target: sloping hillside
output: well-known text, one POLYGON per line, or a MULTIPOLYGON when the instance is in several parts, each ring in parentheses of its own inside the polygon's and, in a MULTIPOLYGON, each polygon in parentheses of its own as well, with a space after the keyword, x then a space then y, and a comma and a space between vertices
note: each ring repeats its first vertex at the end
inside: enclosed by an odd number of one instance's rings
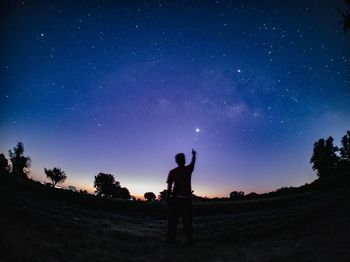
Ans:
POLYGON ((2 250, 0 256, 0 261, 350 261, 350 195, 348 187, 344 187, 324 192, 313 192, 278 198, 246 201, 226 202, 195 203, 195 244, 192 248, 185 245, 182 229, 179 230, 177 245, 169 246, 163 242, 166 230, 166 206, 162 203, 154 203, 108 200, 104 200, 93 196, 49 188, 33 182, 17 180, 11 177, 0 177, 0 245, 2 250))

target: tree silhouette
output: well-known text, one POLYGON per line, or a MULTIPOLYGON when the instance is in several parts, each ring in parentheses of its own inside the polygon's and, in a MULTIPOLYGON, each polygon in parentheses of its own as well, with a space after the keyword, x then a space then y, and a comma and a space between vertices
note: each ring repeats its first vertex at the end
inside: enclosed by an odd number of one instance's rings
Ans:
POLYGON ((144 194, 144 198, 148 201, 154 201, 156 199, 156 195, 152 192, 147 192, 144 194))
POLYGON ((348 130, 346 135, 343 136, 341 140, 342 147, 340 149, 340 153, 342 160, 347 161, 345 162, 350 162, 350 130, 348 130))
POLYGON ((160 201, 166 201, 167 197, 167 190, 165 189, 159 193, 158 198, 160 201))
POLYGON ((95 177, 94 186, 96 189, 95 193, 96 192, 98 196, 100 196, 111 197, 112 195, 113 185, 115 185, 115 181, 114 176, 110 174, 100 173, 96 176, 95 177))
POLYGON ((111 174, 100 173, 96 176, 95 177, 94 186, 96 189, 95 193, 99 196, 108 197, 112 197, 126 199, 130 199, 131 197, 128 189, 124 187, 121 187, 119 182, 115 180, 114 176, 111 174))
POLYGON ((128 189, 124 187, 121 187, 118 181, 118 185, 116 184, 115 183, 113 187, 112 185, 112 191, 111 196, 117 198, 126 199, 130 199, 131 197, 130 193, 128 189))
MULTIPOLYGON (((339 9, 338 10, 338 11, 341 15, 343 19, 341 22, 341 24, 343 25, 343 29, 345 35, 349 29, 350 31, 350 14, 349 10, 347 10, 343 12, 339 9)), ((346 0, 347 4, 349 4, 350 6, 350 0, 346 0)))
POLYGON ((339 173, 342 174, 347 175, 348 179, 350 178, 348 175, 350 174, 350 130, 342 137, 341 142, 342 147, 340 149, 340 154, 339 169, 339 173))
POLYGON ((131 199, 131 196, 129 191, 126 187, 122 187, 121 189, 122 195, 121 193, 121 198, 126 199, 131 199))
POLYGON ((0 156, 0 175, 7 175, 9 174, 11 169, 10 170, 10 166, 8 162, 8 161, 3 153, 1 153, 0 156))
POLYGON ((67 177, 64 171, 57 167, 52 168, 54 169, 48 169, 44 168, 44 171, 48 179, 49 178, 51 180, 53 188, 56 184, 61 183, 63 183, 67 177))
POLYGON ((29 171, 31 161, 29 157, 27 157, 23 156, 24 152, 24 147, 23 143, 19 142, 18 143, 13 149, 13 151, 9 150, 9 154, 10 160, 12 164, 12 174, 17 175, 24 178, 28 178, 29 171))
POLYGON ((312 163, 312 169, 317 171, 317 176, 322 180, 332 179, 332 174, 334 174, 338 164, 339 158, 336 154, 338 148, 333 145, 334 139, 330 136, 327 140, 321 139, 314 143, 312 156, 309 163, 312 163))
POLYGON ((244 196, 244 192, 242 191, 234 191, 230 193, 230 198, 233 199, 239 199, 243 197, 244 196))
POLYGON ((246 195, 245 194, 245 198, 249 199, 253 199, 258 197, 260 195, 254 192, 252 192, 250 193, 246 195))

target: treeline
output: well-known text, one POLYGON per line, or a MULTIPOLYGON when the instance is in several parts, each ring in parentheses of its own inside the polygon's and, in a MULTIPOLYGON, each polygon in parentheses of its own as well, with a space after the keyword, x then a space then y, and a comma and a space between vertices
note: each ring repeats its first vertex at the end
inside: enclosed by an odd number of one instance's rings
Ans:
POLYGON ((31 161, 30 157, 26 156, 24 156, 24 148, 23 143, 19 142, 13 149, 8 152, 11 164, 11 166, 3 153, 0 154, 0 174, 3 175, 11 174, 22 178, 28 178, 28 176, 30 172, 31 161))
MULTIPOLYGON (((197 196, 193 193, 191 198, 195 201, 206 201, 213 200, 217 201, 224 200, 245 200, 277 196, 281 196, 296 193, 306 192, 321 185, 323 188, 350 182, 350 129, 341 139, 341 147, 334 146, 334 140, 331 136, 326 139, 322 138, 315 142, 313 146, 313 152, 310 161, 313 170, 316 171, 317 178, 314 182, 298 187, 284 187, 268 193, 258 194, 254 192, 246 194, 242 191, 232 191, 228 197, 217 198, 210 198, 197 196)), ((24 179, 29 179, 31 163, 31 158, 24 155, 24 145, 20 141, 13 149, 8 152, 10 162, 4 154, 0 154, 0 175, 12 175, 24 179)), ((107 198, 116 198, 137 200, 132 196, 127 188, 121 186, 120 182, 116 181, 112 174, 99 173, 94 178, 95 195, 107 198)), ((57 184, 65 182, 67 176, 61 168, 57 167, 50 169, 44 168, 44 172, 46 176, 52 183, 45 183, 55 188, 57 184)), ((146 192, 143 197, 148 201, 166 201, 167 190, 165 189, 156 196, 153 192, 146 192)), ((87 190, 80 190, 80 193, 87 193, 87 190)))
MULTIPOLYGON (((12 150, 10 149, 8 153, 11 165, 8 160, 2 152, 0 155, 0 175, 12 175, 24 179, 29 179, 30 170, 31 164, 31 158, 28 156, 24 156, 24 146, 22 142, 18 142, 18 143, 12 150)), ((43 168, 47 178, 51 181, 50 185, 54 187, 59 183, 63 183, 67 177, 64 171, 57 167, 53 167, 55 168, 49 169, 43 168)))
MULTIPOLYGON (((298 187, 283 187, 267 193, 260 194, 253 192, 246 194, 242 191, 232 191, 228 197, 220 197, 210 198, 197 196, 193 194, 191 198, 195 201, 217 201, 240 200, 246 200, 273 197, 278 197, 288 195, 295 193, 303 193, 315 189, 324 188, 332 189, 333 186, 342 185, 348 185, 350 182, 350 130, 340 139, 341 146, 339 147, 335 146, 333 137, 331 136, 326 139, 321 138, 313 144, 313 152, 310 161, 313 170, 316 171, 317 179, 309 184, 307 183, 298 187)), ((162 201, 166 199, 166 190, 164 190, 158 194, 158 200, 162 201)), ((152 192, 153 198, 149 199, 150 201, 155 200, 155 196, 152 192)))
POLYGON ((315 170, 320 182, 325 183, 333 180, 346 179, 350 176, 350 131, 346 131, 348 132, 342 137, 341 142, 341 148, 333 145, 334 140, 331 136, 327 139, 320 139, 314 143, 312 156, 310 162, 312 165, 313 170, 315 170))
POLYGON ((313 152, 310 161, 313 170, 316 171, 317 179, 310 184, 306 184, 299 187, 283 187, 271 192, 260 194, 253 192, 249 194, 245 195, 245 193, 241 191, 235 191, 231 192, 228 198, 215 198, 215 200, 227 200, 231 199, 235 200, 252 199, 288 195, 294 193, 298 193, 307 192, 315 188, 320 188, 324 189, 343 184, 348 185, 350 181, 350 130, 340 139, 341 146, 339 147, 335 146, 333 137, 331 136, 326 139, 322 138, 315 142, 313 146, 313 152))
MULTIPOLYGON (((29 156, 24 156, 24 146, 22 142, 18 142, 18 143, 13 149, 8 151, 10 163, 3 153, 0 154, 0 175, 12 175, 25 180, 30 180, 29 175, 30 175, 31 159, 29 156)), ((97 196, 106 197, 111 197, 125 199, 131 199, 132 197, 130 194, 128 189, 124 187, 121 187, 119 182, 110 174, 99 173, 96 177, 95 175, 94 187, 97 188, 95 192, 97 196)), ((58 167, 54 167, 50 169, 44 168, 44 172, 46 176, 50 181, 50 183, 44 183, 51 186, 55 187, 59 184, 64 183, 67 178, 65 171, 58 167)), ((85 190, 81 190, 78 192, 86 194, 88 192, 85 190)), ((71 186, 67 188, 76 188, 71 186)))

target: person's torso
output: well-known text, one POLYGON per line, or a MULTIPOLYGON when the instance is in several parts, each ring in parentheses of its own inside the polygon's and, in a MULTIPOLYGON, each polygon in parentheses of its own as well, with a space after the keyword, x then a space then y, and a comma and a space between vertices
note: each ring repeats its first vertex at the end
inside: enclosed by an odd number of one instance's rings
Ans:
POLYGON ((173 170, 174 181, 174 185, 173 194, 178 197, 190 197, 192 193, 191 190, 191 170, 188 166, 184 166, 182 167, 178 167, 173 170))

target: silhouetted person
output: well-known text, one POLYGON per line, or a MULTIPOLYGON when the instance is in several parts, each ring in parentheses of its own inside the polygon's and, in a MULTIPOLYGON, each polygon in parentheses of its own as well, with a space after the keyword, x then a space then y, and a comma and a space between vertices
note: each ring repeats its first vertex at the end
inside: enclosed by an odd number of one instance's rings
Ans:
POLYGON ((188 242, 191 246, 193 243, 193 236, 192 213, 192 199, 191 178, 195 163, 196 159, 196 151, 192 150, 192 160, 189 165, 185 166, 185 155, 182 153, 180 153, 175 156, 175 160, 178 166, 170 171, 167 180, 168 187, 167 188, 168 217, 168 225, 167 242, 171 243, 175 241, 176 237, 177 226, 181 216, 184 227, 185 234, 188 242))

